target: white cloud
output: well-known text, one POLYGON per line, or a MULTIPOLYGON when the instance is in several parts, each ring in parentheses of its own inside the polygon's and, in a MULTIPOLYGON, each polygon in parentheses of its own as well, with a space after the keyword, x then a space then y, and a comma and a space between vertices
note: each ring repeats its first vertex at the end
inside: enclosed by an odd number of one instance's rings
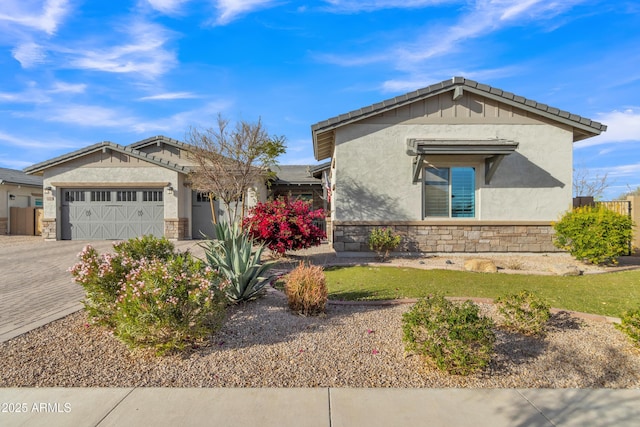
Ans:
POLYGON ((70 9, 69 0, 2 0, 0 7, 0 21, 4 21, 9 23, 13 23, 50 34, 54 34, 64 18, 68 13, 70 9))
MULTIPOLYGON (((52 150, 64 148, 72 148, 73 146, 67 141, 55 141, 48 137, 41 140, 33 140, 35 139, 10 134, 0 131, 0 141, 6 144, 25 149, 50 149, 52 150)), ((32 163, 29 163, 23 166, 29 166, 32 163)))
POLYGON ((273 0, 216 0, 214 1, 218 14, 216 24, 221 25, 226 25, 240 16, 260 9, 268 7, 276 2, 273 0))
POLYGON ((586 140, 575 143, 575 148, 581 148, 611 143, 622 142, 640 142, 640 108, 629 108, 622 111, 615 110, 611 112, 599 114, 593 119, 607 125, 607 130, 600 135, 586 140))
POLYGON ((20 44, 11 51, 14 58, 20 63, 23 68, 30 68, 35 65, 44 63, 46 60, 46 56, 45 49, 40 45, 33 42, 25 42, 20 44))
POLYGON ((125 26, 121 30, 128 41, 124 43, 102 47, 78 49, 59 49, 64 53, 69 54, 72 58, 69 63, 71 67, 114 73, 137 73, 146 77, 155 77, 164 73, 175 65, 177 61, 174 52, 168 50, 165 46, 169 39, 169 33, 165 28, 159 25, 145 22, 135 22, 125 26))
POLYGON ((187 99, 191 99, 199 97, 191 92, 170 92, 166 93, 163 93, 155 95, 147 96, 137 99, 141 101, 154 100, 164 100, 187 99))
POLYGON ((132 127, 137 123, 137 119, 127 112, 93 105, 69 104, 65 105, 61 105, 34 113, 28 113, 23 115, 30 116, 43 120, 68 124, 85 127, 114 127, 123 128, 132 127))
MULTIPOLYGON (((360 66, 380 62, 392 62, 399 69, 411 72, 416 69, 423 68, 426 61, 456 52, 461 44, 468 40, 486 36, 503 28, 511 26, 523 25, 532 21, 548 21, 586 0, 568 0, 561 2, 542 0, 477 0, 470 3, 454 24, 432 24, 423 31, 423 36, 413 38, 415 42, 403 44, 381 51, 378 45, 375 54, 354 55, 350 54, 342 56, 327 54, 317 56, 318 60, 344 66, 360 66)), ((395 0, 373 0, 362 2, 337 0, 329 2, 338 6, 351 6, 355 9, 360 5, 373 8, 393 7, 398 8, 427 7, 444 2, 409 0, 402 2, 395 0)))
POLYGON ((418 8, 442 4, 445 3, 459 3, 461 0, 376 0, 325 0, 330 6, 330 10, 341 12, 365 12, 384 9, 403 9, 418 8))
POLYGON ((154 9, 162 13, 169 14, 174 14, 179 10, 183 3, 185 3, 190 0, 146 0, 151 6, 154 9))
POLYGON ((77 94, 86 92, 87 85, 82 83, 78 84, 74 84, 57 81, 53 85, 47 92, 52 94, 59 93, 68 93, 77 94))

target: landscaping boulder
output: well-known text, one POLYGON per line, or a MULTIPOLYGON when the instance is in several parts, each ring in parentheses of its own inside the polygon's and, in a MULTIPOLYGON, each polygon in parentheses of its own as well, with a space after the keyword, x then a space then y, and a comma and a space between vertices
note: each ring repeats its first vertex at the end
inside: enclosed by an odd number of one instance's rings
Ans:
POLYGON ((553 264, 549 269, 553 274, 561 276, 578 276, 582 274, 582 271, 578 267, 574 265, 564 264, 553 264))
POLYGON ((496 265, 493 261, 486 259, 469 259, 464 261, 464 269, 467 271, 477 272, 492 273, 496 273, 498 269, 496 265))

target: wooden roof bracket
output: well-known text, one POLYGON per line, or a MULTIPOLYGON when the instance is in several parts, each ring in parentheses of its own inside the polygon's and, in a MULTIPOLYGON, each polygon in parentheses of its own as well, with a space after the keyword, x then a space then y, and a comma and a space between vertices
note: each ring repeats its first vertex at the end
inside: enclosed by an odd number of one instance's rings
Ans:
POLYGON ((505 156, 504 154, 499 154, 501 155, 496 155, 489 157, 485 159, 485 185, 489 185, 491 180, 497 169, 500 164, 505 156))

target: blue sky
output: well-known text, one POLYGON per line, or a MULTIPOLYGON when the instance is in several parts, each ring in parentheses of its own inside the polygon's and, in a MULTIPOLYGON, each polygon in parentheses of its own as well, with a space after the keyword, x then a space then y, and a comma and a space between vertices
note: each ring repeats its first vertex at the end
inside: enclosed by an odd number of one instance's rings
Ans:
POLYGON ((640 3, 636 0, 341 0, 312 1, 260 0, 1 0, 0 13, 0 166, 18 169, 103 140, 125 145, 158 134, 184 140, 189 127, 212 127, 219 112, 228 119, 255 121, 260 117, 270 133, 287 136, 288 153, 279 160, 284 164, 313 164, 310 125, 322 120, 456 76, 467 77, 609 125, 604 135, 574 144, 574 165, 592 177, 608 175, 607 199, 640 185, 640 3))

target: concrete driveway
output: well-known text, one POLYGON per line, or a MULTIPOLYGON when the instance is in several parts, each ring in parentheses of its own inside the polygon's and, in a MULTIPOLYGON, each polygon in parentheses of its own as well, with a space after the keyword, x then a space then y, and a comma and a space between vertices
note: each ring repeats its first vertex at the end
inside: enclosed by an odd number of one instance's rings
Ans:
MULTIPOLYGON (((81 309, 84 292, 81 286, 73 283, 68 268, 77 262, 77 255, 85 245, 90 244, 102 253, 112 250, 112 241, 45 241, 40 237, 14 236, 0 236, 0 343, 81 309)), ((197 246, 197 241, 175 241, 176 248, 183 251, 188 249, 198 256, 202 255, 202 249, 197 246)))

